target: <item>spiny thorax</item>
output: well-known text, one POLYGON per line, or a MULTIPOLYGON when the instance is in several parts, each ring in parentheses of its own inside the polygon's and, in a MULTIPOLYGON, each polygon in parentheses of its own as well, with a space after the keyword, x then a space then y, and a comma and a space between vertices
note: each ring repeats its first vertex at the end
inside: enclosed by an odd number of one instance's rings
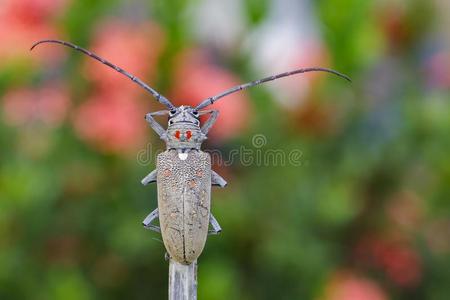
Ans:
POLYGON ((167 128, 167 136, 166 143, 167 149, 175 149, 182 152, 185 152, 193 149, 200 150, 202 142, 206 139, 206 135, 202 133, 199 126, 191 123, 185 122, 178 122, 171 125, 167 128))

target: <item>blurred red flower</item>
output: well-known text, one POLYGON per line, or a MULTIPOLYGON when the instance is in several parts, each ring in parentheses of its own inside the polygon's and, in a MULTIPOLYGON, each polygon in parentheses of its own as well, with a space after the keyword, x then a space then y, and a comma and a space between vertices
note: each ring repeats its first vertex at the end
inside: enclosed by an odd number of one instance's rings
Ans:
POLYGON ((25 25, 32 26, 42 23, 53 17, 61 12, 68 2, 67 0, 4 0, 2 11, 7 15, 9 20, 16 20, 25 25))
POLYGON ((128 93, 123 92, 121 93, 117 92, 108 95, 102 94, 95 94, 78 108, 74 115, 73 123, 75 130, 79 137, 101 151, 109 153, 124 153, 134 151, 141 145, 145 139, 146 130, 144 116, 146 111, 144 105, 136 99, 130 98, 128 93))
POLYGON ((428 81, 429 84, 433 87, 446 89, 450 88, 450 52, 441 51, 441 52, 436 53, 429 58, 426 62, 425 69, 428 81))
POLYGON ((321 300, 384 300, 388 299, 386 294, 378 284, 374 281, 349 271, 339 271, 332 275, 329 281, 327 282, 325 292, 323 297, 319 298, 321 300))
POLYGON ((380 269, 386 273, 389 279, 399 286, 404 287, 414 287, 420 282, 422 273, 421 260, 419 256, 406 241, 396 240, 395 239, 391 240, 386 238, 366 237, 360 241, 355 249, 357 259, 366 264, 380 269))
POLYGON ((11 126, 20 126, 40 122, 49 127, 56 127, 60 125, 66 116, 71 104, 69 98, 69 94, 66 88, 60 84, 52 83, 37 89, 34 89, 25 87, 8 91, 3 98, 3 109, 4 121, 11 126))
POLYGON ((38 55, 31 55, 29 49, 34 42, 41 39, 58 36, 57 31, 49 25, 43 24, 29 27, 26 25, 16 22, 9 22, 0 19, 0 39, 2 42, 2 47, 0 47, 0 66, 2 66, 18 60, 48 61, 51 59, 53 63, 61 57, 62 50, 55 47, 47 47, 40 49, 38 55))
MULTIPOLYGON (((200 50, 189 50, 181 54, 177 61, 175 68, 173 84, 173 90, 171 100, 178 105, 188 105, 195 106, 205 99, 243 82, 230 72, 210 62, 207 55, 200 50)), ((209 133, 217 140, 225 140, 234 137, 243 131, 246 127, 251 114, 249 99, 244 92, 238 92, 218 101, 206 109, 218 109, 220 113, 218 120, 209 133)))
POLYGON ((390 248, 388 253, 382 257, 380 257, 380 260, 389 277, 398 285, 404 287, 413 287, 417 285, 421 278, 421 262, 419 257, 415 251, 407 246, 395 245, 390 248))
POLYGON ((66 6, 66 0, 6 0, 0 7, 0 39, 3 45, 0 49, 0 65, 6 64, 17 59, 26 59, 39 61, 43 59, 46 60, 59 58, 61 51, 56 48, 47 48, 42 50, 39 55, 30 55, 29 50, 33 42, 42 39, 51 37, 54 38, 59 35, 56 28, 51 23, 51 19, 63 11, 66 6))
MULTIPOLYGON (((151 78, 155 75, 158 59, 163 49, 165 42, 165 37, 163 32, 156 24, 148 22, 137 26, 132 24, 116 21, 107 21, 99 26, 92 43, 90 49, 97 54, 143 80, 151 78)), ((140 88, 117 72, 101 64, 86 58, 86 76, 96 84, 96 88, 116 91, 126 89, 136 95, 140 88)))
POLYGON ((378 20, 380 27, 390 49, 391 50, 395 51, 404 49, 409 43, 412 37, 412 31, 411 24, 408 24, 407 7, 403 3, 393 2, 387 2, 383 3, 379 9, 378 16, 378 20))
MULTIPOLYGON (((76 131, 79 137, 103 152, 122 153, 136 150, 145 141, 146 125, 143 117, 148 111, 138 97, 146 92, 122 75, 108 67, 86 57, 85 69, 87 78, 94 82, 94 94, 76 111, 73 122, 76 131)), ((164 34, 156 24, 150 23, 141 24, 137 26, 117 21, 107 21, 101 24, 94 38, 91 49, 97 54, 136 76, 140 77, 144 81, 155 74, 158 58, 164 46, 164 34)), ((152 96, 146 94, 152 104, 156 104, 152 96)))

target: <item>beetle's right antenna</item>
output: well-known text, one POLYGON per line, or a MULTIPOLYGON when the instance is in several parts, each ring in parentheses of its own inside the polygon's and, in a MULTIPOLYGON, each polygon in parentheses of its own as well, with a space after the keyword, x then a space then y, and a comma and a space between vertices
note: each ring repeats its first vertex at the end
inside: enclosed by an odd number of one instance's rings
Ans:
POLYGON ((72 48, 81 52, 87 55, 92 58, 97 60, 113 69, 118 72, 124 75, 140 86, 142 87, 155 97, 157 101, 164 105, 171 110, 175 109, 175 106, 166 98, 146 84, 138 78, 119 67, 115 65, 93 53, 85 49, 71 43, 65 41, 59 40, 54 40, 48 39, 50 40, 41 40, 33 44, 30 51, 40 44, 45 43, 54 43, 63 45, 72 48))
POLYGON ((236 86, 229 89, 217 95, 208 98, 204 100, 198 105, 194 108, 197 111, 204 108, 214 103, 221 98, 222 98, 231 94, 266 82, 275 80, 281 78, 303 73, 312 72, 327 72, 336 75, 345 79, 351 83, 351 79, 347 76, 343 74, 331 69, 315 67, 316 68, 307 68, 299 69, 292 71, 282 73, 257 80, 236 86))

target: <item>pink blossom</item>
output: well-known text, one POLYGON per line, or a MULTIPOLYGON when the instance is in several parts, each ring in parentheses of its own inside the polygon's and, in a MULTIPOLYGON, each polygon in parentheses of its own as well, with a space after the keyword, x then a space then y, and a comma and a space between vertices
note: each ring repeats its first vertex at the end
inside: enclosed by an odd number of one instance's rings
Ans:
POLYGON ((62 123, 66 116, 70 106, 70 101, 68 92, 66 88, 60 84, 49 84, 37 89, 26 88, 26 87, 8 91, 3 98, 3 113, 5 122, 11 126, 21 126, 37 122, 41 122, 47 126, 52 127, 57 127, 62 123))
POLYGON ((30 26, 38 25, 49 20, 51 18, 58 14, 65 8, 68 1, 66 0, 2 0, 4 1, 0 14, 2 13, 11 21, 15 20, 25 25, 30 26))
POLYGON ((426 62, 425 68, 427 77, 429 83, 432 87, 443 88, 450 88, 450 52, 441 51, 435 54, 429 58, 426 62))
MULTIPOLYGON (((144 94, 144 90, 136 85, 128 79, 106 66, 86 57, 85 62, 85 76, 94 82, 94 94, 84 103, 79 107, 74 116, 73 123, 76 131, 80 138, 103 152, 116 153, 133 152, 146 140, 145 136, 148 131, 143 117, 149 110, 139 100, 138 96, 144 94)), ((89 49, 114 64, 145 81, 147 78, 155 75, 158 58, 164 46, 164 34, 157 25, 150 23, 135 25, 114 21, 106 21, 100 27, 94 37, 92 45, 89 49)), ((146 93, 148 103, 157 104, 152 97, 146 93)))
POLYGON ((40 39, 44 39, 50 37, 58 37, 59 35, 56 30, 49 25, 45 24, 39 24, 31 26, 31 27, 16 21, 9 21, 0 18, 0 39, 2 43, 2 47, 0 47, 0 67, 5 65, 24 60, 30 62, 35 61, 39 62, 44 61, 50 61, 53 63, 60 61, 62 54, 61 49, 56 47, 42 47, 35 50, 35 53, 30 53, 29 49, 33 43, 40 39))
POLYGON ((127 93, 121 93, 117 92, 109 95, 98 93, 91 97, 78 108, 74 115, 73 122, 76 132, 80 138, 93 146, 102 152, 113 153, 121 153, 134 151, 145 142, 147 132, 144 117, 146 111, 144 105, 136 99, 130 98, 127 93))
MULTIPOLYGON (((164 34, 156 24, 148 23, 137 25, 115 21, 108 21, 100 25, 94 37, 92 45, 89 48, 98 55, 138 77, 145 82, 155 76, 158 59, 163 49, 165 42, 164 34)), ((139 92, 140 88, 117 72, 103 65, 86 57, 85 72, 87 78, 94 81, 99 89, 112 90, 121 90, 126 89, 136 95, 139 92)))
POLYGON ((387 300, 388 298, 386 294, 380 286, 375 281, 349 271, 339 271, 332 275, 326 286, 325 295, 318 299, 322 300, 387 300))
POLYGON ((39 62, 44 61, 53 63, 58 62, 62 52, 58 47, 47 47, 40 49, 38 53, 31 55, 29 51, 32 44, 40 39, 55 38, 59 37, 58 30, 51 24, 51 20, 65 8, 66 0, 4 0, 5 2, 0 5, 0 40, 2 44, 0 48, 0 66, 2 66, 24 60, 32 62, 39 62))
MULTIPOLYGON (((174 86, 171 99, 178 105, 190 105, 195 106, 203 100, 243 82, 230 72, 208 61, 207 56, 204 52, 197 50, 192 50, 184 53, 180 56, 175 68, 173 86, 174 86)), ((218 109, 220 113, 218 120, 210 132, 211 136, 218 140, 223 140, 231 138, 239 134, 246 128, 250 114, 250 106, 248 98, 244 92, 238 92, 220 100, 207 109, 218 109)))

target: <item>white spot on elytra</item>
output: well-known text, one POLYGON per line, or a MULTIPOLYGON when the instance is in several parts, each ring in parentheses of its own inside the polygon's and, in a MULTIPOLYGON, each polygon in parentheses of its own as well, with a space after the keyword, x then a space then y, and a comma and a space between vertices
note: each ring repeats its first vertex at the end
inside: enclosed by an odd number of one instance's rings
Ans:
POLYGON ((180 160, 186 160, 188 156, 188 153, 178 153, 178 158, 179 156, 180 160))

